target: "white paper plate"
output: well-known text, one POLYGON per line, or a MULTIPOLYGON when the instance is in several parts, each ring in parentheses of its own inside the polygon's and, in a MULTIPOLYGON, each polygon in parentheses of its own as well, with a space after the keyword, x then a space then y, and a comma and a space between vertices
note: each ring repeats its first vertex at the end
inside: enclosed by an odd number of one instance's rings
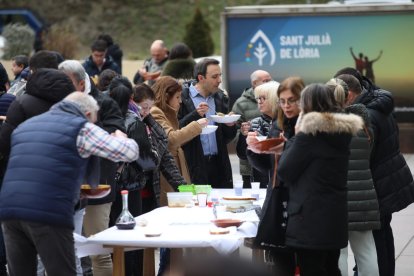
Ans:
POLYGON ((218 123, 230 123, 235 122, 239 119, 241 115, 237 114, 232 114, 234 115, 226 115, 222 116, 216 115, 210 115, 209 118, 210 119, 215 122, 218 123))
POLYGON ((214 125, 207 125, 206 127, 202 128, 202 133, 200 134, 209 134, 215 132, 217 130, 218 126, 214 125))
POLYGON ((267 136, 256 136, 256 138, 258 141, 262 141, 267 139, 267 136))

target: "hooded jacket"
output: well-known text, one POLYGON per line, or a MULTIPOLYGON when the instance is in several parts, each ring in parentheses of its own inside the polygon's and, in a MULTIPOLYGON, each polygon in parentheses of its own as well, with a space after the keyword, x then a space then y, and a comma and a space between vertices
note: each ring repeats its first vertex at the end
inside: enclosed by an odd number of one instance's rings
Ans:
POLYGON ((348 239, 347 202, 347 181, 349 150, 349 144, 351 139, 363 125, 361 117, 351 114, 311 112, 304 115, 298 131, 294 137, 287 144, 279 162, 278 173, 279 180, 285 183, 289 190, 288 215, 288 221, 286 233, 286 245, 295 248, 303 248, 317 250, 330 250, 344 248, 347 244, 348 239))
POLYGON ((3 125, 0 134, 0 157, 7 158, 10 151, 10 138, 13 131, 20 123, 32 117, 43 113, 49 110, 52 105, 60 101, 75 90, 71 80, 66 74, 55 69, 39 69, 33 74, 31 76, 26 85, 26 93, 17 98, 10 106, 7 113, 7 118, 3 125))
POLYGON ((393 97, 390 92, 375 87, 365 82, 363 93, 356 99, 354 103, 360 103, 366 106, 368 110, 373 131, 374 146, 372 150, 370 163, 372 175, 379 203, 381 214, 387 215, 401 210, 414 202, 414 184, 411 172, 399 148, 399 131, 397 123, 393 115, 394 105, 393 97))

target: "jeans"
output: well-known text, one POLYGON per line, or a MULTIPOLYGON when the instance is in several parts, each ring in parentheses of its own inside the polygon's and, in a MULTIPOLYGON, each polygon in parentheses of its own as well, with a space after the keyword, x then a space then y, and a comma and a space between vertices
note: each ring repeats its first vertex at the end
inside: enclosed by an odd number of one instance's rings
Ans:
MULTIPOLYGON (((374 238, 373 237, 372 231, 349 231, 348 235, 349 237, 349 242, 357 264, 358 275, 365 276, 378 276, 379 274, 377 255, 374 238)), ((339 265, 341 272, 342 276, 348 275, 348 247, 344 247, 346 248, 341 249, 341 253, 339 261, 339 265)))
POLYGON ((48 275, 71 276, 76 276, 76 270, 73 233, 71 229, 67 228, 17 220, 10 220, 8 221, 3 221, 2 224, 5 241, 9 272, 10 276, 18 276, 23 275, 27 276, 36 275, 37 265, 37 253, 41 257, 48 275))

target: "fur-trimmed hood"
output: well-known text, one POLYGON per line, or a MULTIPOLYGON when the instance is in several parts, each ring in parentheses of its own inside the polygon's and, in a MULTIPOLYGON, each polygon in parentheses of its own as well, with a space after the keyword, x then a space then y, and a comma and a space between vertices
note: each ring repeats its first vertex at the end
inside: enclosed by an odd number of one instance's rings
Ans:
POLYGON ((363 128, 363 122, 362 118, 358 116, 353 114, 335 113, 329 113, 311 112, 304 115, 303 116, 300 123, 299 130, 300 131, 306 134, 310 134, 315 136, 318 133, 335 134, 339 134, 341 133, 355 135, 359 130, 363 128))

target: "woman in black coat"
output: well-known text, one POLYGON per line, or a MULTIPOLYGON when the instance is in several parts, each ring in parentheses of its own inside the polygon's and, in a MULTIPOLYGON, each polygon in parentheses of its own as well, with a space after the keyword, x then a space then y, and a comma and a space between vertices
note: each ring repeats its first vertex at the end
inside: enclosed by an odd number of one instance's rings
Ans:
POLYGON ((286 234, 286 245, 295 250, 297 257, 297 262, 302 276, 313 275, 323 275, 330 276, 341 275, 338 266, 340 249, 347 246, 347 180, 349 149, 349 144, 353 135, 362 127, 362 119, 357 115, 337 113, 340 109, 335 100, 333 94, 324 84, 311 84, 302 91, 300 102, 303 116, 297 120, 295 137, 288 141, 279 163, 278 176, 289 188, 288 219, 286 234))

